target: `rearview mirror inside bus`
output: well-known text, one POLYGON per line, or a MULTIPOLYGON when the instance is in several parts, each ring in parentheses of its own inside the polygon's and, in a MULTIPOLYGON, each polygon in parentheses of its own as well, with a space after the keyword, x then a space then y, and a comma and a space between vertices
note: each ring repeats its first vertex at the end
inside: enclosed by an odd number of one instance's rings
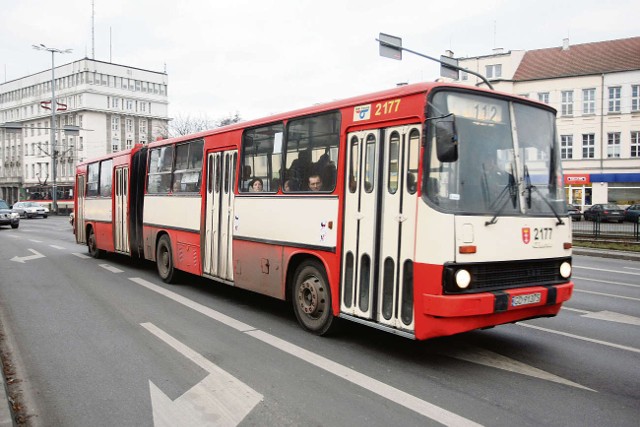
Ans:
POLYGON ((435 121, 436 147, 437 155, 439 162, 455 162, 458 158, 458 136, 456 131, 455 120, 454 116, 452 115, 444 120, 435 121))

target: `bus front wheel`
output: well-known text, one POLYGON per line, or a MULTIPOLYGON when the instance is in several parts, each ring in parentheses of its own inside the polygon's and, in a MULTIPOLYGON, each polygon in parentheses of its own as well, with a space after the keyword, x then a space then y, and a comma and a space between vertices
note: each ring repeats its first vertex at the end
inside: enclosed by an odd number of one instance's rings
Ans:
POLYGON ((156 253, 156 258, 157 268, 159 275, 164 282, 170 284, 175 283, 176 275, 176 271, 174 266, 170 239, 167 235, 163 235, 158 242, 156 253))
POLYGON ((294 277, 294 282, 292 288, 292 301, 296 317, 303 328, 317 335, 324 335, 330 332, 334 323, 334 317, 332 313, 331 293, 325 271, 322 265, 316 261, 304 261, 296 270, 294 277))

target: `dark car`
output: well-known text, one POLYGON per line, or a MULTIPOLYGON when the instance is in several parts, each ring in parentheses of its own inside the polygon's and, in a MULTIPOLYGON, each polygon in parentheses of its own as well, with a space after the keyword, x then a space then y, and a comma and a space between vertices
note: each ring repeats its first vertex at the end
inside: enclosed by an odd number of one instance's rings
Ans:
POLYGON ((587 220, 598 221, 619 222, 623 222, 624 218, 624 210, 615 204, 607 203, 609 204, 595 204, 590 207, 583 212, 584 219, 587 220))
POLYGON ((624 212, 624 220, 627 221, 634 222, 638 222, 638 221, 640 217, 640 204, 635 204, 626 208, 624 212))
POLYGON ((568 214, 574 222, 575 221, 580 221, 582 216, 580 209, 574 205, 570 204, 567 204, 567 208, 568 214))
POLYGON ((14 229, 18 228, 19 226, 20 217, 18 213, 9 208, 8 204, 3 200, 0 199, 0 226, 5 225, 10 225, 14 229))

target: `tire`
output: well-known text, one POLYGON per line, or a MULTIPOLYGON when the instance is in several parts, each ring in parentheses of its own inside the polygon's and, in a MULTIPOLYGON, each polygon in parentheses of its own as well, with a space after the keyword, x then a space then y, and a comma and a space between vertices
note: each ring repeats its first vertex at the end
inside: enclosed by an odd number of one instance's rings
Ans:
POLYGON ((49 216, 45 214, 44 216, 43 214, 43 218, 45 218, 45 219, 49 216))
POLYGON ((158 273, 161 278, 165 283, 172 284, 176 283, 177 276, 177 272, 174 266, 170 239, 167 235, 163 235, 158 242, 156 250, 156 261, 158 273))
POLYGON ((89 230, 89 234, 87 240, 88 252, 90 256, 96 259, 102 258, 104 255, 104 251, 98 248, 97 247, 97 240, 92 226, 89 230))
POLYGON ((17 229, 19 227, 19 223, 18 223, 13 224, 12 222, 11 227, 13 229, 17 229))
POLYGON ((301 326, 306 330, 317 335, 326 335, 331 331, 336 323, 332 311, 332 306, 331 293, 325 271, 322 265, 316 261, 305 261, 297 268, 293 278, 293 282, 291 299, 296 317, 301 326))

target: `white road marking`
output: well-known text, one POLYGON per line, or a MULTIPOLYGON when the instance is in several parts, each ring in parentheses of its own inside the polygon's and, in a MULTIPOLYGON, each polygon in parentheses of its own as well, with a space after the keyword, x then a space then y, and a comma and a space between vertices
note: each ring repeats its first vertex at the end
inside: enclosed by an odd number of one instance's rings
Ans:
POLYGON ((263 342, 290 354, 364 388, 378 395, 427 417, 446 425, 459 426, 479 426, 479 424, 381 382, 288 342, 253 327, 186 298, 166 289, 140 278, 130 278, 130 280, 143 286, 148 289, 167 297, 196 311, 235 329, 245 333, 263 342))
POLYGON ((595 319, 626 324, 640 326, 640 318, 632 316, 614 312, 606 311, 601 311, 599 312, 593 312, 582 316, 582 317, 595 319))
POLYGON ((566 307, 567 306, 562 306, 562 310, 565 311, 571 311, 580 313, 584 314, 588 314, 592 312, 589 311, 572 308, 566 307))
POLYGON ((22 257, 15 256, 15 257, 10 260, 12 261, 21 263, 25 263, 25 261, 29 261, 37 259, 46 257, 46 256, 33 249, 27 249, 35 255, 31 255, 22 257))
POLYGON ((87 259, 91 258, 91 257, 85 254, 81 253, 73 253, 71 254, 79 258, 83 259, 87 259))
POLYGON ((617 285, 630 287, 639 288, 640 288, 640 285, 619 282, 607 281, 599 279, 580 277, 573 276, 572 279, 575 279, 589 281, 601 283, 617 285))
POLYGON ((50 247, 61 250, 66 248, 64 248, 64 247, 56 245, 49 245, 50 247))
POLYGON ((246 333, 261 341, 335 375, 409 409, 415 412, 445 425, 456 426, 478 426, 479 424, 416 397, 342 365, 260 330, 253 330, 246 333))
POLYGON ((636 301, 640 301, 640 298, 638 298, 623 296, 611 294, 592 291, 580 290, 578 290, 574 288, 574 292, 584 293, 597 295, 610 297, 613 298, 624 299, 636 301))
POLYGON ((632 316, 614 312, 606 311, 594 312, 572 308, 566 307, 563 306, 562 310, 577 312, 582 314, 581 317, 614 322, 640 326, 640 318, 632 316))
POLYGON ((153 382, 149 380, 153 414, 154 425, 172 427, 178 425, 201 426, 210 425, 236 427, 251 411, 255 406, 263 400, 263 396, 241 381, 211 362, 200 354, 157 327, 151 323, 142 323, 143 327, 174 349, 209 373, 208 376, 174 401, 165 395, 153 382))
POLYGON ((29 241, 37 243, 41 243, 44 241, 33 239, 29 239, 29 241))
POLYGON ((621 345, 600 340, 593 339, 572 334, 564 332, 544 328, 537 326, 524 323, 517 323, 518 325, 529 328, 540 330, 542 331, 560 335, 569 337, 585 341, 599 344, 636 353, 640 353, 640 349, 635 348, 621 345))
POLYGON ((517 373, 537 378, 570 386, 595 392, 594 390, 550 373, 507 357, 479 347, 465 346, 461 346, 459 350, 453 349, 442 354, 469 362, 517 373))
POLYGON ((617 270, 608 270, 597 268, 591 267, 577 266, 573 266, 574 269, 582 269, 598 271, 603 272, 614 273, 630 275, 640 276, 640 272, 637 273, 633 272, 628 272, 617 270))
POLYGON ((125 271, 114 267, 107 264, 99 264, 99 266, 105 269, 114 273, 121 273, 125 271))

